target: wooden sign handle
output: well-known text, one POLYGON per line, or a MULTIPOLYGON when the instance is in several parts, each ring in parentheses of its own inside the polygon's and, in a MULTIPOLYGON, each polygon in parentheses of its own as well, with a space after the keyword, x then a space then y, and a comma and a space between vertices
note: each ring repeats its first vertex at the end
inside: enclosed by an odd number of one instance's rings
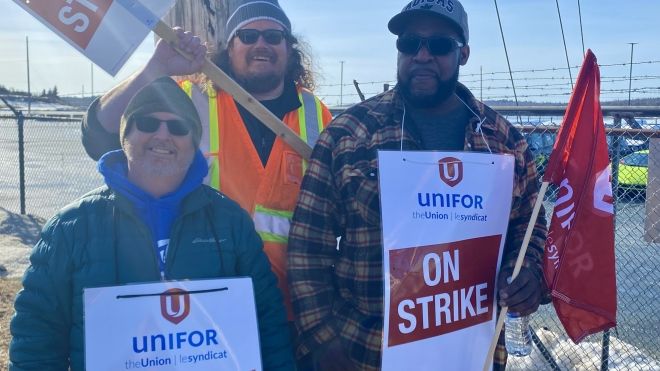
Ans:
MULTIPOLYGON (((232 79, 223 71, 207 58, 206 59, 201 71, 218 86, 232 96, 237 102, 251 113, 286 143, 290 146, 305 159, 311 158, 312 148, 276 116, 266 108, 232 79)), ((174 48, 186 58, 193 59, 190 55, 176 48, 178 41, 176 34, 168 25, 161 21, 159 21, 153 30, 157 35, 174 46, 174 48)))
MULTIPOLYGON (((518 275, 521 269, 534 227, 536 223, 544 197, 547 191, 549 184, 548 182, 543 182, 537 196, 531 217, 527 227, 521 247, 512 274, 512 280, 514 280, 518 275)), ((491 341, 486 359, 485 360, 483 370, 486 371, 490 370, 493 362, 493 358, 501 331, 508 311, 508 307, 502 307, 499 314, 496 324, 495 334, 491 341)))

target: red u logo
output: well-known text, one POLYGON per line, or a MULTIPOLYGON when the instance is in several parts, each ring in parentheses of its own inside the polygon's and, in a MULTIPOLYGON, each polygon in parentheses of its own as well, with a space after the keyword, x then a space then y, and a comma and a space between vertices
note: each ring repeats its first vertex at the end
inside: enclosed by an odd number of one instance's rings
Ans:
POLYGON ((172 323, 177 324, 184 320, 188 315, 190 311, 190 299, 188 294, 184 290, 177 288, 166 290, 160 298, 161 313, 164 318, 172 323))
POLYGON ((446 157, 438 161, 440 179, 450 187, 454 187, 462 181, 463 177, 463 165, 462 161, 456 158, 452 157, 446 157))

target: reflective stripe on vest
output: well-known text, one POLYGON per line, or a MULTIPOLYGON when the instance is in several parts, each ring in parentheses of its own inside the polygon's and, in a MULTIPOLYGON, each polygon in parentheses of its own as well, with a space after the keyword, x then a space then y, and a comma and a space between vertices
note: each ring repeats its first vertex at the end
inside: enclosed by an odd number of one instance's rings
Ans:
POLYGON ((207 157, 212 159, 209 170, 210 180, 210 186, 220 191, 220 179, 219 150, 220 152, 218 129, 219 131, 218 117, 217 91, 210 85, 207 90, 209 110, 209 151, 207 157))
MULTIPOLYGON (((309 146, 313 148, 321 131, 323 131, 323 115, 320 100, 309 91, 301 89, 298 95, 299 99, 302 104, 298 111, 298 116, 300 136, 309 146)), ((307 166, 307 162, 305 159, 302 164, 302 168, 303 176, 306 171, 307 166)))
POLYGON ((302 104, 298 111, 299 126, 300 132, 300 136, 310 147, 314 146, 323 127, 322 112, 320 100, 307 90, 301 89, 298 95, 299 99, 302 104))
POLYGON ((270 209, 256 204, 253 218, 256 230, 264 242, 270 242, 286 244, 288 240, 288 235, 290 226, 290 222, 293 212, 270 209))
MULTIPOLYGON (((219 152, 218 127, 218 106, 216 101, 217 93, 210 83, 207 89, 206 95, 208 98, 209 130, 209 151, 204 155, 212 160, 209 166, 210 187, 220 190, 220 185, 219 160, 218 156, 219 152)), ((180 86, 189 97, 193 98, 193 84, 190 80, 186 80, 180 83, 180 86)))

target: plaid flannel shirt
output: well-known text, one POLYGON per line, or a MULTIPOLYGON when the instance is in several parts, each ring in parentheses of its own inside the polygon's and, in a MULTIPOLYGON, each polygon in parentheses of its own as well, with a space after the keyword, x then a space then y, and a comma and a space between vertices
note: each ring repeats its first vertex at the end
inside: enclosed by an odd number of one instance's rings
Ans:
MULTIPOLYGON (((422 150, 421 141, 409 130, 401 131, 403 101, 396 88, 350 108, 336 118, 321 135, 314 149, 302 186, 290 231, 288 251, 288 275, 299 338, 296 357, 301 358, 338 336, 352 361, 362 370, 380 369, 383 319, 383 280, 381 226, 378 186, 377 149, 399 149, 402 142, 404 150, 422 150), (337 249, 337 237, 341 238, 337 249)), ((507 120, 474 98, 467 88, 459 84, 456 94, 476 113, 484 119, 478 132, 479 118, 473 116, 466 128, 464 150, 512 154, 515 158, 515 173, 512 208, 501 267, 513 267, 518 254, 539 188, 535 162, 524 138, 507 120)), ((546 234, 545 216, 541 210, 523 265, 532 268, 542 282, 542 259, 546 234)), ((501 335, 494 359, 495 370, 504 367, 507 355, 501 335)))

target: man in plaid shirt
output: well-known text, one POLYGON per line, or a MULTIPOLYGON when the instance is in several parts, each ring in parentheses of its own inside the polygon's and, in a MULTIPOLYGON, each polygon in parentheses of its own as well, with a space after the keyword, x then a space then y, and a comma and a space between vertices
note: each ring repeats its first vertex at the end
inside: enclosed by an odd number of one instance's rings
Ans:
MULTIPOLYGON (((383 319, 383 277, 377 155, 379 149, 470 151, 510 154, 515 157, 515 174, 512 207, 498 284, 499 305, 509 307, 510 311, 526 315, 536 311, 546 292, 541 265, 546 233, 544 211, 540 212, 520 275, 509 285, 505 279, 511 275, 538 192, 539 187, 534 159, 523 137, 507 120, 474 98, 468 89, 457 82, 460 66, 466 64, 469 56, 467 15, 459 1, 430 2, 414 0, 388 22, 388 29, 398 36, 398 83, 394 89, 352 107, 336 118, 321 135, 314 149, 302 187, 289 236, 288 275, 299 338, 297 357, 304 360, 310 370, 376 370, 380 368, 383 319)), ((504 369, 507 362, 502 333, 494 358, 494 369, 504 369)))

